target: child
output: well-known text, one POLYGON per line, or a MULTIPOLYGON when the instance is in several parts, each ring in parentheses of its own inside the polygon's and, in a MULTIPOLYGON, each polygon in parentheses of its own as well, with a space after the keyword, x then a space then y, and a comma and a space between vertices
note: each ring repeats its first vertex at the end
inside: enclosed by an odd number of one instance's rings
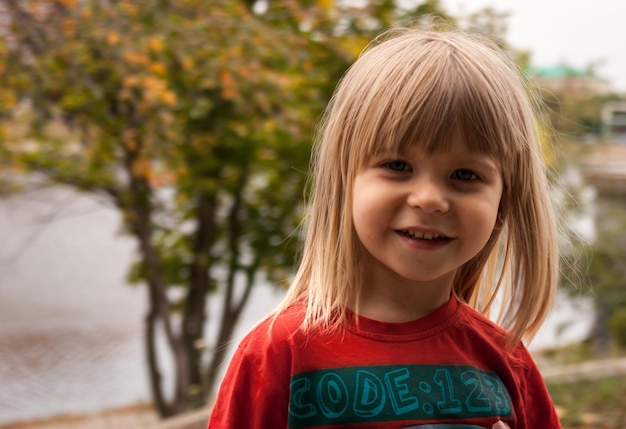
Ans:
POLYGON ((346 73, 329 104, 316 143, 312 165, 315 173, 306 238, 300 267, 281 308, 254 328, 239 345, 218 393, 208 428, 513 428, 544 429, 561 427, 540 373, 521 340, 533 336, 548 312, 555 290, 558 257, 553 214, 542 161, 534 113, 521 77, 500 52, 475 38, 455 32, 404 30, 389 31, 364 53, 346 73), (504 330, 485 317, 497 301, 504 330))

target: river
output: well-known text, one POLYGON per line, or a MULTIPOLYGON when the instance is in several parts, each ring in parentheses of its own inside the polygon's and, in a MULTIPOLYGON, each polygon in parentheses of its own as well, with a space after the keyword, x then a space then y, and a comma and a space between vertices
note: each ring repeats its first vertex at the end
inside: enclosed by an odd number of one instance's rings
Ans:
MULTIPOLYGON (((0 424, 67 413, 93 412, 150 401, 142 344, 142 321, 146 306, 144 287, 129 286, 125 280, 126 271, 135 250, 135 242, 119 232, 120 220, 118 213, 105 202, 64 187, 51 187, 32 190, 0 198, 0 424)), ((574 301, 561 296, 551 316, 531 346, 531 351, 580 340, 588 330, 591 314, 588 300, 574 301)), ((279 302, 282 293, 267 285, 258 285, 236 333, 239 337, 256 321, 279 302)))

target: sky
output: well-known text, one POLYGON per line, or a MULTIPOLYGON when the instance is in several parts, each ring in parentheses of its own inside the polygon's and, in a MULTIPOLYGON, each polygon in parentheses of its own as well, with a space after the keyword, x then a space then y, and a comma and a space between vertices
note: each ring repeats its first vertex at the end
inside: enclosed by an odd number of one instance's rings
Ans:
POLYGON ((597 63, 596 72, 599 76, 608 79, 615 91, 626 93, 626 0, 442 0, 441 3, 450 14, 458 17, 491 5, 496 10, 510 12, 506 41, 516 48, 530 51, 532 55, 531 62, 533 66, 542 67, 566 64, 583 69, 589 65, 597 63))

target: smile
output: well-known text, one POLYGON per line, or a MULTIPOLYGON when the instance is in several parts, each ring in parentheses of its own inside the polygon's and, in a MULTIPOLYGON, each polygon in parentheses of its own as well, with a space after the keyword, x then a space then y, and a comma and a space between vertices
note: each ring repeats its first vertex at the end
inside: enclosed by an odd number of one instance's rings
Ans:
POLYGON ((407 237, 415 239, 430 240, 448 240, 450 237, 445 236, 438 233, 420 231, 407 229, 408 230, 397 230, 398 233, 407 237))

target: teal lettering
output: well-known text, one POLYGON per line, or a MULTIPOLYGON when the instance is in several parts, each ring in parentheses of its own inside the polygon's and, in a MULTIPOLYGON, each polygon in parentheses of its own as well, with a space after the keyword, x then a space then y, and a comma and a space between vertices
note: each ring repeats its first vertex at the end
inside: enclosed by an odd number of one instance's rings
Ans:
POLYGON ((496 403, 496 408, 500 413, 507 414, 511 413, 511 404, 510 399, 506 390, 504 386, 501 381, 497 378, 483 373, 483 378, 487 387, 489 388, 495 399, 496 403))
POLYGON ((319 381, 317 392, 317 396, 320 408, 323 414, 329 418, 336 418, 345 413, 349 403, 349 395, 347 387, 341 377, 333 372, 328 372, 319 381))
POLYGON ((462 410, 461 402, 454 397, 454 388, 450 372, 446 369, 438 369, 435 373, 433 378, 436 384, 441 388, 442 392, 443 400, 438 402, 437 405, 440 412, 445 415, 450 414, 460 413, 462 410))
POLYGON ((384 386, 380 378, 370 371, 362 370, 358 370, 356 374, 356 391, 354 403, 354 411, 357 416, 365 418, 375 417, 381 413, 385 405, 386 397, 384 386))
POLYGON ((423 421, 444 421, 464 427, 460 422, 486 417, 510 418, 512 411, 511 399, 505 385, 496 373, 484 371, 468 365, 375 365, 371 366, 343 367, 316 370, 296 375, 291 380, 288 425, 289 429, 308 429, 333 426, 360 427, 367 423, 394 426, 399 421, 406 426, 423 421))
POLYGON ((463 383, 468 386, 474 386, 466 398, 466 404, 469 411, 474 412, 490 411, 493 408, 490 400, 484 396, 484 390, 482 380, 479 373, 475 370, 470 370, 464 372, 461 376, 463 383))
POLYGON ((390 395, 391 402, 395 413, 399 415, 411 412, 419 409, 419 401, 417 397, 410 394, 410 390, 406 381, 410 379, 410 373, 408 368, 402 367, 403 368, 388 372, 384 376, 390 395))
POLYGON ((302 396, 311 389, 311 383, 309 379, 305 377, 302 377, 297 379, 292 379, 290 386, 291 395, 289 409, 289 413, 293 416, 302 419, 310 418, 317 414, 315 407, 309 403, 303 403, 302 396))

